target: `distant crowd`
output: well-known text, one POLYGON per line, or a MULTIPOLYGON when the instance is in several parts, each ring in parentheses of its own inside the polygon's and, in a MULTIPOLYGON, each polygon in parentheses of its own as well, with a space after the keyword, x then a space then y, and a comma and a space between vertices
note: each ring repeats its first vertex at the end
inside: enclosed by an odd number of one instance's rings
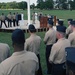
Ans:
POLYGON ((21 14, 19 14, 18 12, 17 13, 13 13, 13 14, 10 11, 9 14, 6 16, 3 12, 2 15, 0 16, 0 21, 2 22, 0 23, 0 28, 2 28, 3 22, 6 28, 8 28, 8 27, 15 27, 15 26, 19 26, 19 20, 21 20, 21 14), (8 23, 6 24, 6 19, 8 23), (13 24, 12 23, 13 23, 13 24), (12 26, 13 25, 13 26, 12 26))

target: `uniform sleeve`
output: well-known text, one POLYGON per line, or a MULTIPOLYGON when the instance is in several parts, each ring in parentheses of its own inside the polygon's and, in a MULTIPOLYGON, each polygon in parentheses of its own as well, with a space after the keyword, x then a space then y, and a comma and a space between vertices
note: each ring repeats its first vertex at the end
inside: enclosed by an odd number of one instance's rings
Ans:
POLYGON ((1 63, 0 66, 0 75, 6 75, 4 73, 4 69, 1 63))
POLYGON ((55 58, 57 54, 58 48, 54 45, 53 44, 51 51, 49 58, 49 62, 54 62, 55 58))
POLYGON ((46 44, 48 40, 48 36, 46 32, 44 39, 44 43, 46 44))
POLYGON ((68 36, 69 32, 69 28, 66 29, 66 33, 68 36))
POLYGON ((28 42, 26 40, 24 48, 26 50, 28 50, 28 42))
POLYGON ((70 44, 72 44, 73 38, 71 34, 70 34, 68 38, 68 39, 70 42, 70 44))
POLYGON ((10 49, 9 45, 7 45, 8 50, 7 54, 8 52, 8 57, 10 57, 11 56, 10 49))

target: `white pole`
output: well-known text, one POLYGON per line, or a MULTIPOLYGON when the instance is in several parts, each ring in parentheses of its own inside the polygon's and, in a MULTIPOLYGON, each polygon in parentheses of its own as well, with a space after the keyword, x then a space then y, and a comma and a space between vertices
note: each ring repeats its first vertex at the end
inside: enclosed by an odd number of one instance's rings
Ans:
POLYGON ((68 2, 68 0, 67 0, 67 4, 68 2))
POLYGON ((27 0, 27 4, 28 10, 28 26, 30 23, 30 0, 27 0))

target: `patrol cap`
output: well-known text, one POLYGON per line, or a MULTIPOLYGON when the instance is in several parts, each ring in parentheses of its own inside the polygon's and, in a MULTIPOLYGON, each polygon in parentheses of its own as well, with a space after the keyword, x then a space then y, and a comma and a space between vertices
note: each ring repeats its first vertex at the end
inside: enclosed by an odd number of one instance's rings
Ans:
POLYGON ((75 71, 75 47, 67 47, 66 49, 65 47, 66 55, 66 59, 67 65, 70 70, 75 71))
POLYGON ((65 33, 66 31, 66 27, 64 26, 57 26, 57 30, 58 32, 62 32, 65 33))
POLYGON ((63 26, 63 22, 64 21, 60 20, 58 22, 59 25, 63 26))
POLYGON ((68 21, 73 21, 73 19, 68 19, 68 21))
POLYGON ((52 14, 51 16, 52 20, 54 17, 52 14))
POLYGON ((53 26, 53 20, 49 20, 48 23, 49 25, 53 26))
POLYGON ((35 32, 36 30, 35 26, 32 24, 30 24, 28 28, 31 32, 35 32))
POLYGON ((66 60, 70 61, 74 63, 75 63, 75 47, 67 47, 66 49, 65 47, 66 54, 67 52, 66 59, 66 60))
POLYGON ((72 21, 69 23, 73 26, 75 26, 75 20, 73 21, 72 21))
POLYGON ((24 32, 20 29, 15 29, 12 34, 12 41, 15 43, 20 43, 18 44, 23 43, 25 42, 25 37, 24 32))
POLYGON ((58 21, 59 21, 59 19, 55 19, 58 21))

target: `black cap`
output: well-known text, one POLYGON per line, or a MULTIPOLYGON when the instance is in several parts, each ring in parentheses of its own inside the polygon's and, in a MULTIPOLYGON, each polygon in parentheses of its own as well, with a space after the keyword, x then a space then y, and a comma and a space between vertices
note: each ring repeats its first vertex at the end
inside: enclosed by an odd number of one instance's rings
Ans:
POLYGON ((30 24, 28 28, 29 30, 35 32, 36 30, 35 26, 32 24, 30 24))
POLYGON ((15 29, 12 34, 12 41, 15 43, 20 43, 18 44, 23 43, 25 42, 25 37, 24 32, 20 29, 15 29))
POLYGON ((75 47, 68 47, 65 49, 67 53, 66 58, 67 60, 72 62, 75 63, 75 47))
POLYGON ((59 21, 59 19, 55 19, 58 21, 59 21))
POLYGON ((75 20, 73 21, 72 21, 69 23, 73 26, 75 26, 75 20))
POLYGON ((73 19, 68 19, 68 21, 73 21, 73 19))
POLYGON ((53 26, 53 20, 49 20, 48 23, 49 25, 53 26))
POLYGON ((62 26, 63 26, 63 21, 60 21, 59 19, 58 24, 62 26))
POLYGON ((52 20, 54 19, 50 17, 49 19, 48 17, 48 20, 52 20))
POLYGON ((66 49, 65 47, 66 55, 66 59, 67 65, 69 69, 75 72, 75 47, 67 47, 66 49))
POLYGON ((66 31, 66 27, 64 26, 57 26, 57 30, 58 32, 62 32, 65 33, 66 31))
POLYGON ((52 20, 54 17, 52 14, 51 16, 52 20))

